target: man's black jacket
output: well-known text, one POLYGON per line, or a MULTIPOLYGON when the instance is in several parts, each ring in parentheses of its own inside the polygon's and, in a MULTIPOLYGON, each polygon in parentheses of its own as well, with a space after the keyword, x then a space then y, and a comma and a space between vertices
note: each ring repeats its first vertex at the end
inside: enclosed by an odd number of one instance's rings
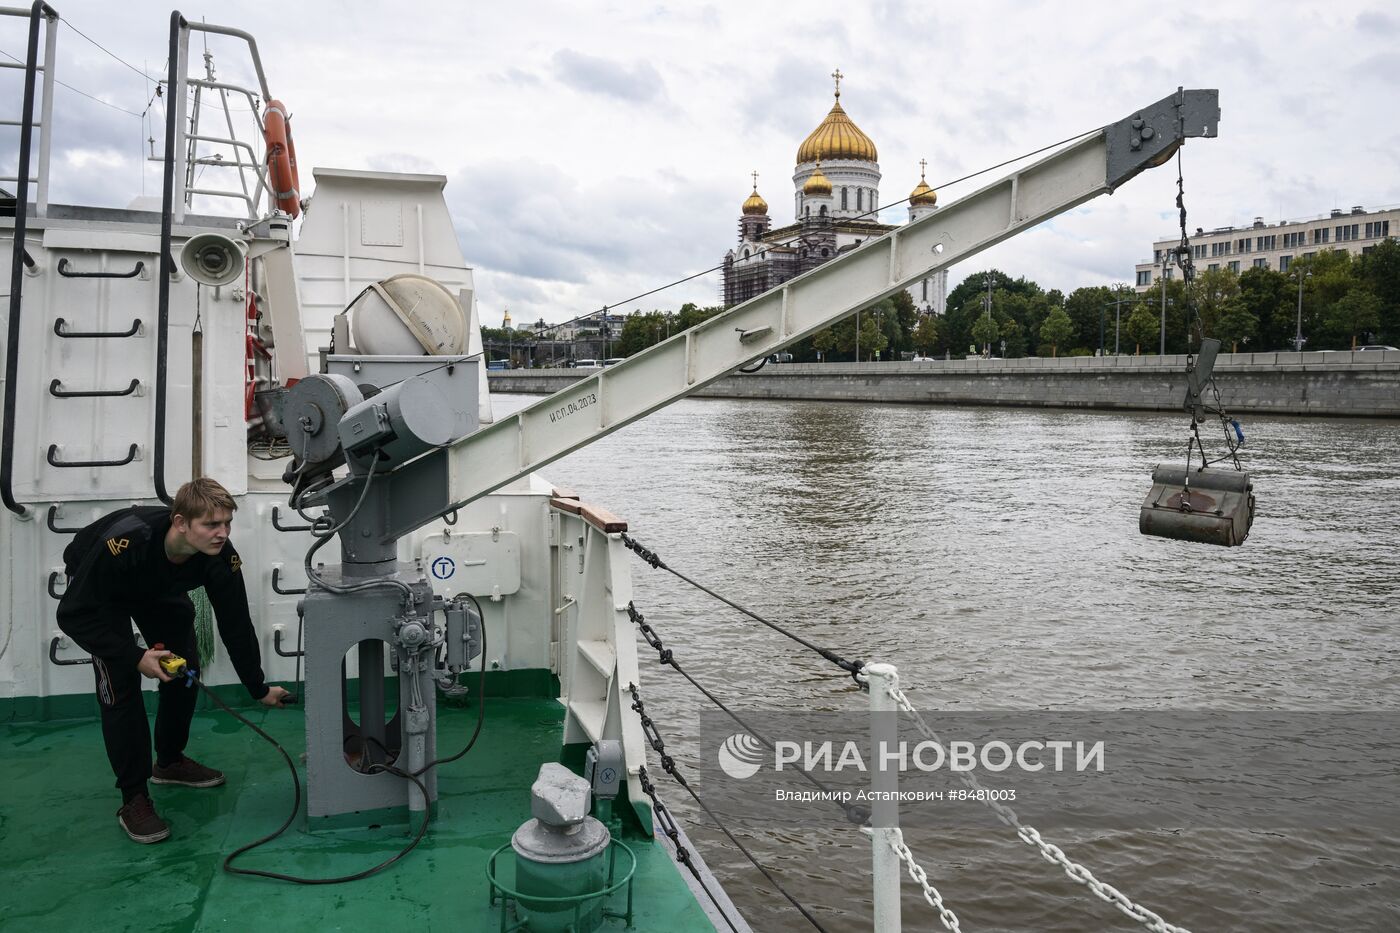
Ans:
POLYGON ((216 557, 197 552, 181 564, 172 563, 165 554, 164 539, 172 524, 167 506, 131 507, 107 515, 80 531, 64 551, 65 568, 71 579, 57 610, 58 627, 85 650, 111 665, 137 667, 144 652, 131 633, 132 612, 148 611, 173 596, 204 586, 214 609, 220 634, 238 675, 254 699, 261 699, 268 691, 261 665, 257 638, 250 619, 240 558, 230 541, 216 557))

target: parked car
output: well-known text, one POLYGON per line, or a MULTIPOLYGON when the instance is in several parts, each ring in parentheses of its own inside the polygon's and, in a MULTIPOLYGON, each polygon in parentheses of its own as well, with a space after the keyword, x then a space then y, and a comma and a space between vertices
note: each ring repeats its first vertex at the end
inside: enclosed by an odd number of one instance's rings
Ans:
POLYGON ((1386 345, 1364 345, 1356 348, 1357 351, 1396 351, 1397 347, 1386 345))
POLYGON ((781 352, 769 355, 767 362, 776 364, 789 363, 793 363, 793 355, 789 352, 781 352))
POLYGON ((597 359, 579 359, 569 362, 569 368, 599 368, 602 364, 597 359))

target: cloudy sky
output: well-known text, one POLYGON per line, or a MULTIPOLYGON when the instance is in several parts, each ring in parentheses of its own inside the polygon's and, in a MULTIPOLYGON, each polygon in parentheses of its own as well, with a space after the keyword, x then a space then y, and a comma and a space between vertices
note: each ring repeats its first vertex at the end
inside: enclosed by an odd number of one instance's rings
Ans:
MULTIPOLYGON (((795 149, 831 107, 831 70, 844 72, 842 105, 880 149, 881 204, 907 197, 924 157, 943 204, 971 186, 943 189, 941 183, 1114 120, 1183 86, 1220 88, 1220 138, 1188 143, 1185 166, 1191 226, 1213 227, 1323 215, 1332 207, 1400 205, 1400 128, 1393 116, 1400 85, 1400 12, 1385 2, 1059 3, 748 3, 702 4, 261 2, 224 0, 205 9, 186 4, 185 17, 244 28, 257 36, 272 92, 291 107, 304 180, 311 165, 442 173, 464 254, 474 267, 484 323, 495 325, 507 305, 517 323, 564 320, 715 265, 732 242, 753 169, 777 225, 790 221, 795 149)), ((63 17, 134 68, 64 29, 56 77, 74 88, 58 88, 52 200, 125 206, 137 194, 159 194, 159 167, 142 159, 152 87, 142 74, 163 75, 170 4, 54 0, 63 17)), ((991 265, 1060 289, 1130 280, 1154 240, 1173 233, 1175 173, 1165 167, 953 269, 952 281, 991 265)), ((620 310, 716 303, 720 277, 714 273, 620 310)), ((228 41, 211 42, 222 78, 242 78, 244 59, 228 41)), ((23 56, 21 21, 0 27, 0 53, 23 56)), ((18 98, 16 72, 6 70, 0 98, 18 98)), ((13 166, 12 130, 0 151, 13 166)), ((884 213, 888 222, 904 221, 903 207, 884 213)))

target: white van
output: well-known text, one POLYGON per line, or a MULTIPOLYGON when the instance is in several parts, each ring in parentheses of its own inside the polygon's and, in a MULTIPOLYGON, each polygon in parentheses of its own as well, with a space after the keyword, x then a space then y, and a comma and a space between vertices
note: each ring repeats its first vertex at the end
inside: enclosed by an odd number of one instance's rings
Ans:
POLYGON ((600 368, 602 364, 597 359, 579 359, 570 363, 570 368, 600 368))

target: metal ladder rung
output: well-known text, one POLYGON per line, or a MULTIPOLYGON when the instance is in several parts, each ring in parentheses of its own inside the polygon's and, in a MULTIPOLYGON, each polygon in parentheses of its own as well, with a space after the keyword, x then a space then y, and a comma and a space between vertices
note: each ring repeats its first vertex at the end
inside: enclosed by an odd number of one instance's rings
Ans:
POLYGON ((56 378, 51 381, 49 388, 49 393, 56 398, 64 399, 73 398, 124 397, 135 394, 140 387, 140 379, 133 378, 128 386, 123 389, 99 390, 66 390, 62 388, 62 381, 56 378))
MULTIPOLYGON (((16 182, 19 180, 17 176, 0 176, 0 182, 16 182)), ((38 177, 32 177, 26 180, 34 184, 38 183, 38 177)))
POLYGON ((62 468, 82 468, 116 466, 123 466, 134 461, 138 452, 138 446, 135 442, 129 445, 128 455, 123 459, 118 460, 68 461, 63 461, 56 459, 60 449, 58 444, 51 444, 48 449, 47 456, 47 462, 52 466, 62 468))
MULTIPOLYGON (((4 119, 0 121, 0 126, 23 126, 23 120, 14 120, 4 119)), ((43 126, 42 122, 36 120, 30 124, 35 128, 39 128, 43 126)))

